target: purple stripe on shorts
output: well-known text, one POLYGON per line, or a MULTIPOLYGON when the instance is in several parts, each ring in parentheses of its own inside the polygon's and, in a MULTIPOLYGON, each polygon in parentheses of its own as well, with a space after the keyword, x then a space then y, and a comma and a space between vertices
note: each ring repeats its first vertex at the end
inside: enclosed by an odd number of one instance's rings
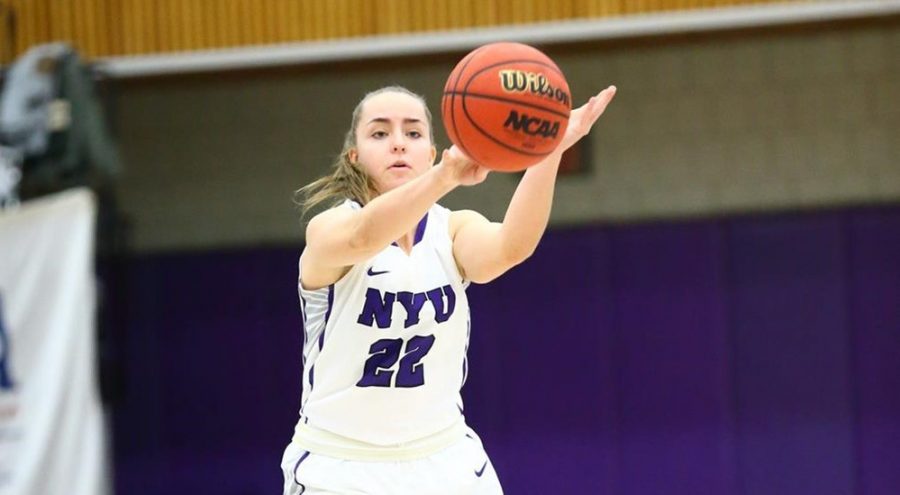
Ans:
POLYGON ((297 479, 297 471, 300 465, 310 454, 308 451, 302 455, 295 465, 293 469, 293 480, 295 484, 301 486, 301 490, 300 495, 305 491, 305 486, 300 483, 297 479))

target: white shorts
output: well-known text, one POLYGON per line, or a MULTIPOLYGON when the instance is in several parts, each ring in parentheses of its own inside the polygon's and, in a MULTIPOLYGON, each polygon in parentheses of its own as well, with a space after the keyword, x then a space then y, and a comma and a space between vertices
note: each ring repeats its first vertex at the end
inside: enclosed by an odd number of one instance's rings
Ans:
POLYGON ((322 495, 326 494, 385 495, 502 495, 502 489, 495 471, 478 437, 470 433, 449 447, 427 457, 408 461, 352 461, 311 453, 292 443, 285 450, 281 465, 284 476, 284 495, 322 495))

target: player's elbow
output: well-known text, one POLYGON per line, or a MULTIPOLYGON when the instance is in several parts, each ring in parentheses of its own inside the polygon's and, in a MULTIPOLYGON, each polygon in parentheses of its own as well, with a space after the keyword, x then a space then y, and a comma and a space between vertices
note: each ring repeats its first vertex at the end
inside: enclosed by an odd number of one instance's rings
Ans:
POLYGON ((508 269, 522 263, 533 255, 536 249, 536 246, 529 243, 514 243, 504 247, 502 259, 502 264, 506 265, 508 269))
POLYGON ((524 232, 519 229, 507 229, 505 225, 501 228, 496 247, 496 257, 498 262, 510 268, 522 263, 533 255, 540 240, 540 236, 526 230, 524 232))
POLYGON ((351 231, 347 240, 347 244, 350 250, 354 252, 366 252, 371 249, 373 243, 371 235, 363 229, 355 229, 351 231))
POLYGON ((514 251, 504 252, 503 256, 499 257, 492 262, 481 265, 478 270, 472 272, 467 274, 467 278, 474 283, 481 284, 489 283, 502 275, 517 265, 525 261, 533 252, 533 250, 524 250, 520 252, 514 251))
POLYGON ((467 277, 470 282, 477 284, 486 284, 494 280, 503 274, 507 270, 495 270, 493 271, 485 271, 477 273, 474 273, 467 277))

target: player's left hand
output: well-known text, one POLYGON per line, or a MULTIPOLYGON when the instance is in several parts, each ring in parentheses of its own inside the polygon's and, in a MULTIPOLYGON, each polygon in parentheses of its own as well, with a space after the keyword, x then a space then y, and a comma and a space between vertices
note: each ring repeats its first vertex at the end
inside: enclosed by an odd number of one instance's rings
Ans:
POLYGON ((578 108, 571 111, 568 126, 564 136, 558 148, 560 152, 564 151, 576 143, 576 142, 589 133, 593 125, 603 113, 615 95, 617 90, 616 86, 610 86, 596 95, 591 97, 588 102, 578 108))

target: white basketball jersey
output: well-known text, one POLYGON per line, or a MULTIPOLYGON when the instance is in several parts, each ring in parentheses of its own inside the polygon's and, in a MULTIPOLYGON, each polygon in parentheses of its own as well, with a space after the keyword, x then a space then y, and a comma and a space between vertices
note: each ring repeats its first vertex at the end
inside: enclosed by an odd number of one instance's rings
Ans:
MULTIPOLYGON (((448 226, 450 210, 435 204, 418 224, 414 245, 409 256, 394 243, 372 258, 353 266, 345 276, 330 286, 312 291, 299 288, 305 326, 303 393, 300 422, 352 439, 382 446, 396 445, 429 436, 460 421, 462 413, 460 390, 465 380, 469 325, 469 308, 465 291, 469 283, 463 280, 454 260, 448 226)), ((358 204, 349 201, 340 207, 360 208, 358 204)))

